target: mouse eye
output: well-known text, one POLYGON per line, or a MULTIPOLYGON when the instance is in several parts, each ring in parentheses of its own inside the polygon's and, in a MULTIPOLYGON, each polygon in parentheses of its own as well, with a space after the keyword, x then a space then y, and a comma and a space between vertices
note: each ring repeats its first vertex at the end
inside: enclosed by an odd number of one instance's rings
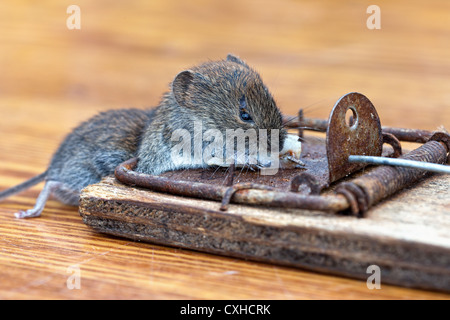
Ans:
POLYGON ((240 113, 240 117, 242 121, 247 122, 253 122, 253 121, 250 115, 247 111, 243 110, 241 110, 240 113))
POLYGON ((248 122, 253 123, 253 120, 250 115, 246 108, 247 105, 246 104, 245 96, 244 96, 239 100, 240 118, 241 120, 245 122, 248 122))

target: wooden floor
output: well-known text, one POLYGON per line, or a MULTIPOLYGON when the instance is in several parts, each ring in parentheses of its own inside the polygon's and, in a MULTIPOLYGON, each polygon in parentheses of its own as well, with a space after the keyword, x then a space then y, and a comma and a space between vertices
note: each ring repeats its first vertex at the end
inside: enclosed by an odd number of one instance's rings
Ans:
MULTIPOLYGON (((203 60, 224 58, 229 51, 239 55, 259 71, 285 114, 295 114, 299 107, 305 108, 306 116, 327 118, 335 101, 346 92, 357 91, 369 97, 377 109, 383 125, 433 130, 442 125, 450 128, 450 25, 448 21, 449 1, 376 1, 381 10, 381 30, 369 30, 366 25, 368 1, 178 1, 133 1, 119 2, 78 0, 73 2, 81 8, 81 30, 69 30, 66 25, 68 3, 54 0, 34 2, 21 0, 0 2, 0 190, 17 184, 45 170, 52 154, 66 134, 80 122, 102 110, 126 107, 150 107, 155 105, 176 73, 203 60)), ((15 219, 13 213, 20 209, 32 207, 42 184, 0 203, 0 299, 180 299, 449 299, 450 295, 383 285, 381 290, 369 290, 364 282, 282 267, 120 239, 96 233, 83 224, 76 209, 50 200, 41 218, 24 220, 15 219), (76 271, 80 272, 80 289, 69 289, 68 284, 76 271)))

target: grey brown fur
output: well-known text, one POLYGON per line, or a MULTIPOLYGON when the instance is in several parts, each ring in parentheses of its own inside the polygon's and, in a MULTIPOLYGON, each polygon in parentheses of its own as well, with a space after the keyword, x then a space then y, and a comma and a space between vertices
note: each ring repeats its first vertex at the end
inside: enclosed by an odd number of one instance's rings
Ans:
POLYGON ((267 129, 270 137, 270 129, 280 129, 280 148, 281 150, 286 133, 282 126, 282 116, 271 95, 258 74, 236 56, 228 55, 226 60, 208 62, 179 73, 174 80, 169 91, 163 97, 158 107, 149 110, 131 109, 113 110, 101 113, 75 128, 64 140, 54 155, 46 172, 16 187, 0 192, 0 200, 21 191, 45 179, 46 183, 33 209, 19 212, 16 216, 21 218, 39 216, 42 211, 49 196, 53 195, 61 202, 72 205, 78 205, 80 191, 85 187, 98 182, 104 177, 113 173, 116 167, 124 161, 133 157, 138 157, 137 171, 156 175, 167 171, 185 168, 204 167, 205 163, 187 166, 175 165, 171 159, 172 132, 177 129, 187 129, 193 137, 193 122, 202 121, 203 130, 216 129, 223 131, 227 129, 267 129), (246 96, 247 109, 253 119, 253 123, 246 123, 239 118, 239 98, 246 96))

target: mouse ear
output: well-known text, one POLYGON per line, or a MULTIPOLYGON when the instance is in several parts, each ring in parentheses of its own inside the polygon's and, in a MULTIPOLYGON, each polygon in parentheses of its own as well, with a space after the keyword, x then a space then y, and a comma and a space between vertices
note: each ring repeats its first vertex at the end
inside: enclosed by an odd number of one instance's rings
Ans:
POLYGON ((194 78, 194 73, 190 70, 186 70, 181 72, 177 75, 172 83, 172 91, 176 100, 179 105, 185 107, 187 104, 188 94, 188 90, 194 78))
POLYGON ((226 60, 229 61, 237 63, 242 65, 250 69, 250 67, 242 60, 237 56, 236 56, 232 54, 228 54, 226 60))

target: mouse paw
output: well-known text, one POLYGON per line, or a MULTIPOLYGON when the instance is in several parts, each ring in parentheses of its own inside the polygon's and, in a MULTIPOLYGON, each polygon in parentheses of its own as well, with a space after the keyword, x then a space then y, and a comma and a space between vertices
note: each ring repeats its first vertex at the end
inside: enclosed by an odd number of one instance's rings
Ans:
POLYGON ((14 214, 16 218, 22 219, 25 218, 39 217, 41 213, 42 212, 32 209, 30 209, 25 211, 21 210, 18 212, 14 214))

